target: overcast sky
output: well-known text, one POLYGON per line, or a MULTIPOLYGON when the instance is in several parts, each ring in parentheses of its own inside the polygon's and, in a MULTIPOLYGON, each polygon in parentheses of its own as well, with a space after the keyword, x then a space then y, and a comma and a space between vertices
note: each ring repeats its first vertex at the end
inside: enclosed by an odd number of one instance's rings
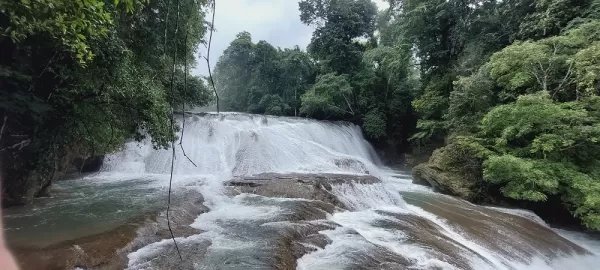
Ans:
MULTIPOLYGON (((215 32, 213 36, 211 52, 211 65, 214 67, 218 59, 229 44, 239 32, 248 31, 252 36, 254 43, 264 39, 275 47, 290 48, 296 45, 305 50, 310 41, 313 29, 301 23, 299 17, 298 0, 216 0, 215 27, 215 32)), ((195 72, 197 74, 208 75, 205 59, 199 58, 195 72)), ((375 1, 380 9, 386 7, 386 3, 382 0, 375 1)), ((202 45, 199 52, 201 56, 206 54, 206 48, 202 45)), ((210 19, 210 14, 207 14, 207 19, 210 19)))

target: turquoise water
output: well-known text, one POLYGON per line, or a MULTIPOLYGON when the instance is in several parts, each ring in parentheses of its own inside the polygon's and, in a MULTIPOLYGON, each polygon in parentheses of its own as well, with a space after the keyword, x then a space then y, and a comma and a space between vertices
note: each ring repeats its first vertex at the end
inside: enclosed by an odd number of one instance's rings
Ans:
POLYGON ((51 197, 36 199, 33 204, 21 207, 14 207, 4 210, 5 234, 11 246, 34 246, 41 247, 72 239, 104 232, 141 217, 150 212, 154 212, 162 208, 166 201, 166 194, 161 187, 157 187, 147 184, 154 180, 148 179, 137 179, 125 181, 106 181, 92 177, 60 181, 54 184, 51 191, 51 197))

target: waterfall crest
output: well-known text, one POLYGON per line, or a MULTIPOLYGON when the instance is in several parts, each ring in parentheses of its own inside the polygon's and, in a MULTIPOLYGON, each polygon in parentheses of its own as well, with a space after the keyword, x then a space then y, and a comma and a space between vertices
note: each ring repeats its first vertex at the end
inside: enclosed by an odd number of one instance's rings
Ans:
MULTIPOLYGON (((341 122, 323 122, 299 118, 264 116, 237 113, 219 114, 187 117, 183 143, 185 152, 197 167, 186 159, 180 147, 176 145, 175 175, 217 175, 221 177, 245 175, 251 175, 264 172, 310 172, 367 173, 376 169, 380 162, 373 149, 364 138, 359 127, 353 124, 341 122)), ((147 140, 141 143, 130 142, 120 152, 107 156, 102 170, 106 172, 166 174, 170 172, 171 150, 154 150, 147 140)))

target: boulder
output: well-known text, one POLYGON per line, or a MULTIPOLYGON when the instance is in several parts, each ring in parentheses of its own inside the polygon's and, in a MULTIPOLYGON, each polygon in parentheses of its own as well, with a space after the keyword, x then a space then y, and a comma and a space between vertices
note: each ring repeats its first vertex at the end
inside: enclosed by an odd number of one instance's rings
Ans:
POLYGON ((441 170, 428 163, 422 163, 414 168, 412 172, 414 178, 413 183, 418 184, 431 186, 437 191, 443 193, 456 196, 469 200, 473 200, 477 195, 475 183, 467 180, 464 176, 457 173, 441 170))
POLYGON ((480 192, 486 187, 483 182, 481 165, 482 160, 476 151, 463 144, 452 143, 444 147, 435 150, 427 162, 415 166, 412 171, 415 184, 422 184, 431 186, 437 191, 451 195, 454 195, 472 201, 478 201, 485 196, 480 192))

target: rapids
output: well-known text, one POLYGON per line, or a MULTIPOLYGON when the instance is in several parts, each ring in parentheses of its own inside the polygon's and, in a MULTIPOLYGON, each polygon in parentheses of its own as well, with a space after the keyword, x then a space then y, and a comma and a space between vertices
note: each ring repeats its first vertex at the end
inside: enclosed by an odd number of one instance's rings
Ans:
MULTIPOLYGON (((169 269, 173 268, 218 269, 338 269, 592 269, 600 263, 600 242, 589 235, 550 228, 532 212, 479 206, 459 199, 435 193, 425 187, 414 185, 408 172, 384 167, 358 127, 345 122, 327 122, 297 118, 228 113, 187 115, 182 146, 177 145, 173 179, 174 193, 191 190, 201 193, 208 211, 199 215, 190 226, 198 231, 194 234, 176 238, 186 263, 180 265, 171 240, 165 239, 146 244, 128 254, 128 269, 169 269), (327 190, 340 205, 333 207, 315 199, 272 197, 246 193, 233 194, 225 185, 231 178, 257 175, 262 173, 275 173, 371 175, 379 179, 378 183, 347 182, 334 184, 327 190), (293 245, 302 247, 290 252, 281 252, 293 245), (194 163, 187 160, 181 148, 194 163)), ((171 150, 154 150, 149 141, 128 143, 121 151, 107 156, 100 172, 80 179, 65 181, 58 184, 60 192, 80 194, 39 206, 31 214, 7 213, 7 233, 24 239, 33 232, 41 236, 40 227, 60 233, 49 242, 63 241, 74 228, 96 228, 99 224, 117 222, 133 212, 162 208, 165 199, 171 165, 171 150), (74 217, 67 214, 52 216, 57 211, 70 213, 87 212, 74 217)))

